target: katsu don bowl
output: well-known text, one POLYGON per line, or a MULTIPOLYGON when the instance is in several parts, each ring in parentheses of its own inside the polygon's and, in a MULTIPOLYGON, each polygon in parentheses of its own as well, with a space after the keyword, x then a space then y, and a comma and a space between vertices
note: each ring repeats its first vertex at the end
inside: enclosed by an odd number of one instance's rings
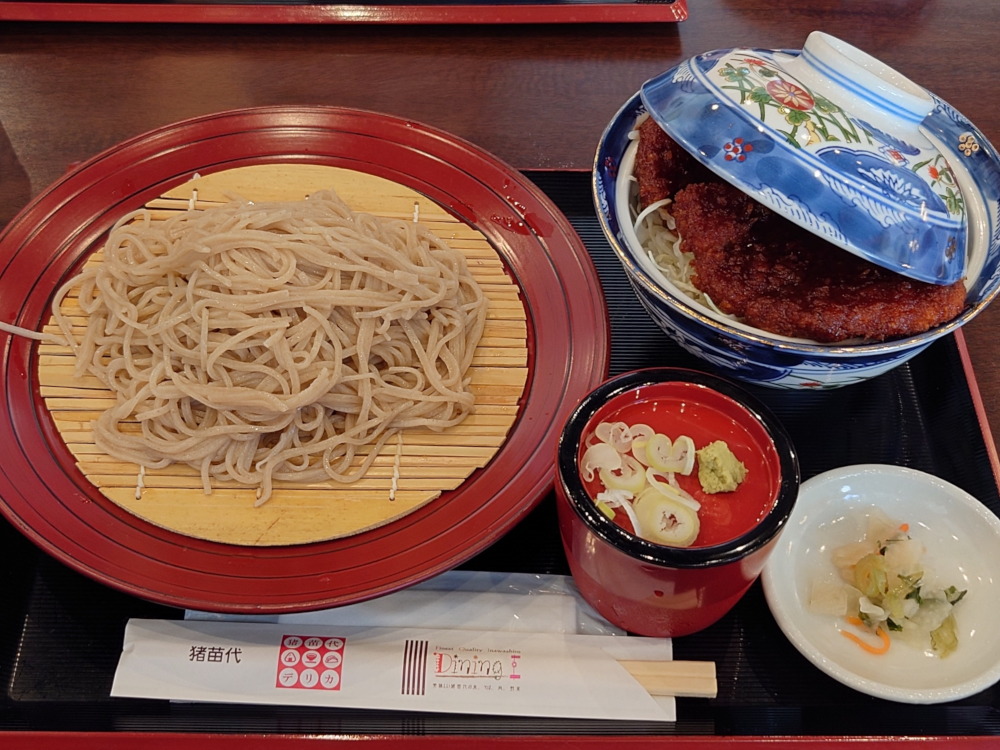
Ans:
POLYGON ((787 389, 834 388, 869 379, 896 367, 974 318, 1000 292, 1000 157, 982 133, 948 104, 859 50, 817 31, 800 51, 729 49, 701 54, 647 82, 615 115, 599 141, 593 172, 594 201, 602 227, 637 296, 652 320, 682 347, 724 375, 752 383, 787 389))

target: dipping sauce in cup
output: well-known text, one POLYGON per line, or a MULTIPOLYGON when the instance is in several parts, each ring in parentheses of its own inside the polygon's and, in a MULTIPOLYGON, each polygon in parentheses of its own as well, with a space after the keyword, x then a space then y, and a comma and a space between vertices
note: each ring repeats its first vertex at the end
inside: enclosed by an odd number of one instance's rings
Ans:
MULTIPOLYGON (((633 633, 652 636, 680 636, 701 630, 724 616, 756 580, 795 503, 800 479, 797 457, 788 434, 767 408, 744 390, 723 379, 699 372, 673 368, 652 368, 627 373, 607 381, 587 396, 570 416, 559 442, 557 461, 557 492, 560 533, 574 579, 584 598, 609 621, 633 633), (634 486, 633 514, 600 499, 606 487, 584 459, 600 424, 645 425, 674 441, 686 435, 697 450, 720 440, 747 471, 734 490, 707 492, 701 487, 697 466, 688 474, 674 473, 672 479, 696 508, 697 535, 692 539, 678 535, 685 547, 657 542, 634 534, 633 518, 645 526, 662 523, 658 514, 652 522, 649 510, 658 490, 634 486)), ((691 516, 679 510, 675 517, 664 511, 663 525, 691 523, 691 516)))

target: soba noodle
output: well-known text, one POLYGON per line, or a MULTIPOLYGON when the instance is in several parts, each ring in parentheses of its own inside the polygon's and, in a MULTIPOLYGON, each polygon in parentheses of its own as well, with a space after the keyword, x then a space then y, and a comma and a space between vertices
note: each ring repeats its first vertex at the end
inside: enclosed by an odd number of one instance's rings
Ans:
POLYGON ((92 373, 114 392, 116 401, 94 424, 95 445, 111 456, 153 469, 181 462, 197 469, 207 493, 216 478, 258 487, 259 505, 271 496, 274 480, 352 482, 362 477, 387 441, 408 427, 443 429, 462 421, 475 405, 468 370, 484 327, 487 301, 460 254, 417 223, 354 213, 328 190, 297 202, 248 203, 240 201, 157 220, 145 209, 123 219, 112 230, 101 262, 93 264, 59 290, 52 306, 55 320, 75 351, 78 374, 92 373), (83 321, 76 324, 63 301, 76 290, 83 321))

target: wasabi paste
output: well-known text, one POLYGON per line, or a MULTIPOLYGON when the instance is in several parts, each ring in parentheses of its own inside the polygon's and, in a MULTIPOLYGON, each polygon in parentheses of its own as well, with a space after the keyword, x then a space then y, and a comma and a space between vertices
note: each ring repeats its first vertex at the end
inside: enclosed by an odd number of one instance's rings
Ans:
POLYGON ((716 440, 697 451, 698 467, 698 477, 703 491, 710 494, 735 491, 747 474, 747 470, 744 464, 736 458, 725 442, 721 440, 716 440))

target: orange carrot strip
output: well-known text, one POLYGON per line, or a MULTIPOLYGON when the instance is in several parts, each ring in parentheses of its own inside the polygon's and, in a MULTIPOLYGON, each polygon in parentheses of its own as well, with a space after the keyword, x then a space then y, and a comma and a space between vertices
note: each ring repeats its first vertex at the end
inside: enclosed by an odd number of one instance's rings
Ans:
MULTIPOLYGON (((889 649, 891 643, 889 635, 880 627, 876 629, 876 634, 880 639, 880 645, 872 645, 855 634, 845 630, 840 630, 841 634, 854 642, 863 649, 868 652, 877 655, 885 654, 889 649)), ((844 619, 851 625, 863 627, 863 623, 858 617, 848 617, 844 619)))
POLYGON ((905 533, 909 531, 909 524, 907 523, 902 523, 899 527, 901 531, 905 533))

